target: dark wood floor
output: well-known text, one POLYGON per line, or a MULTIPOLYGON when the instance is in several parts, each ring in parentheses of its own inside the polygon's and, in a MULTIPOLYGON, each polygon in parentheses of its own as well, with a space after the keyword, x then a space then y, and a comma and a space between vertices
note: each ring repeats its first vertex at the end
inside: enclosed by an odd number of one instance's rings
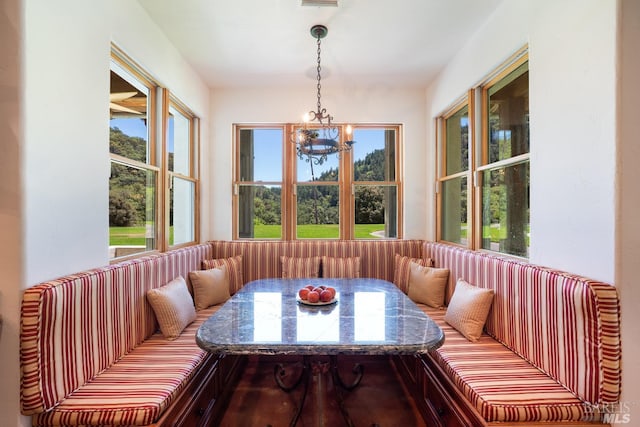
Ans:
MULTIPOLYGON (((356 427, 377 425, 381 427, 426 427, 411 397, 407 394, 397 373, 387 357, 340 356, 338 360, 341 376, 347 383, 353 380, 352 368, 356 362, 364 366, 364 375, 359 385, 351 391, 344 394, 344 405, 356 427)), ((302 394, 303 385, 288 393, 280 389, 276 384, 274 378, 274 367, 282 358, 262 356, 250 359, 233 394, 228 408, 220 425, 224 427, 271 427, 289 426, 302 394)), ((297 427, 327 426, 325 427, 346 426, 335 397, 335 390, 329 374, 313 376, 297 427)), ((295 376, 302 365, 300 358, 288 358, 286 366, 287 376, 283 377, 285 381, 295 376)))

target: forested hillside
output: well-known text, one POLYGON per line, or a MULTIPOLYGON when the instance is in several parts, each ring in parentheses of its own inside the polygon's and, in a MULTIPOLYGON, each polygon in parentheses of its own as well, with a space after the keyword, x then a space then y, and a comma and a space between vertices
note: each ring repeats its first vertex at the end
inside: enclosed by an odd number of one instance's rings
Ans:
MULTIPOLYGON (((147 171, 126 166, 112 162, 110 182, 110 203, 109 218, 110 226, 143 226, 147 217, 146 208, 147 187, 152 186, 155 176, 147 171)), ((298 212, 298 224, 339 224, 339 189, 335 179, 338 169, 328 169, 312 181, 320 185, 299 185, 297 190, 298 212)), ((384 224, 383 189, 378 186, 358 186, 356 192, 356 224, 384 224)), ((253 191, 254 209, 254 224, 279 225, 281 217, 281 187, 252 187, 253 191)), ((128 136, 115 126, 110 131, 110 153, 114 153, 146 164, 147 144, 143 138, 128 136)), ((384 181, 384 150, 376 150, 354 163, 354 177, 356 181, 384 181)), ((173 159, 170 154, 169 163, 173 159)))
MULTIPOLYGON (((298 224, 339 224, 339 188, 336 182, 337 169, 329 169, 313 180, 317 185, 298 185, 297 190, 298 212, 298 224)), ((357 187, 356 196, 356 224, 384 224, 384 196, 381 187, 375 186, 357 187)), ((274 225, 280 224, 280 188, 257 187, 254 194, 254 224, 274 225)), ((362 159, 354 162, 354 177, 356 181, 384 181, 384 150, 375 150, 362 159)))

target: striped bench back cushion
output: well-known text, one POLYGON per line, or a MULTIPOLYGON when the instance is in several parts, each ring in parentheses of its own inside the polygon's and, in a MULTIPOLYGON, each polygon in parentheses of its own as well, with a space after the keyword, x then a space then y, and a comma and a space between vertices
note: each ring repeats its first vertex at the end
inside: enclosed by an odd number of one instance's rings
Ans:
POLYGON ((129 352, 157 330, 157 323, 152 310, 146 299, 147 290, 164 285, 179 274, 188 277, 188 272, 200 269, 200 260, 211 257, 211 245, 204 244, 157 255, 150 256, 76 274, 33 286, 24 292, 22 305, 20 342, 21 374, 21 402, 23 414, 29 415, 50 409, 72 392, 129 352))
POLYGON ((495 289, 495 298, 486 325, 486 331, 497 340, 565 386, 583 400, 596 404, 619 401, 621 379, 620 363, 621 353, 620 342, 619 303, 616 288, 612 285, 506 258, 444 244, 429 242, 424 244, 424 256, 433 258, 436 267, 450 268, 447 302, 450 297, 456 280, 462 278, 479 287, 495 289))
POLYGON ((377 278, 393 282, 395 254, 419 258, 422 254, 423 240, 354 240, 350 241, 340 240, 299 240, 297 241, 211 241, 214 258, 225 258, 237 255, 243 255, 243 274, 245 283, 262 278, 270 278, 281 277, 282 273, 280 256, 299 257, 325 256, 330 257, 360 257, 360 277, 377 278))

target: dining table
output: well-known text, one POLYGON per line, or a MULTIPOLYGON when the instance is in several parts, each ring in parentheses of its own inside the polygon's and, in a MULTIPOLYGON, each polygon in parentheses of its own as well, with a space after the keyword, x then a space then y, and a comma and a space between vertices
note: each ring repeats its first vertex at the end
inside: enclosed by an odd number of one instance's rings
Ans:
MULTIPOLYGON (((292 381, 284 364, 276 364, 274 371, 275 383, 287 393, 302 385, 303 393, 289 426, 295 426, 302 411, 310 381, 313 376, 317 389, 316 397, 321 399, 325 387, 324 374, 330 374, 339 407, 347 426, 354 426, 344 405, 343 392, 351 390, 358 386, 364 373, 363 366, 356 364, 353 369, 355 378, 351 381, 345 381, 339 371, 337 359, 341 355, 417 355, 437 349, 445 342, 443 330, 394 284, 385 280, 369 278, 268 278, 249 282, 233 295, 208 319, 199 328, 196 334, 197 344, 206 351, 222 355, 300 355, 302 367, 292 381), (335 296, 328 301, 311 302, 300 297, 305 287, 320 289, 333 288, 335 296)), ((323 425, 322 416, 318 414, 316 425, 323 425)))

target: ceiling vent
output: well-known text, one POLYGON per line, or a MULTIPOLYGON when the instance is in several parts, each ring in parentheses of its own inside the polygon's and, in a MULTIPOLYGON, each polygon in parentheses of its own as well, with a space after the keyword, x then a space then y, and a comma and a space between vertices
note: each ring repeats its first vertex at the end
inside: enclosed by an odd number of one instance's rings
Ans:
POLYGON ((301 5, 304 6, 313 6, 324 7, 331 6, 336 7, 338 6, 337 2, 339 1, 337 0, 301 0, 301 5))

